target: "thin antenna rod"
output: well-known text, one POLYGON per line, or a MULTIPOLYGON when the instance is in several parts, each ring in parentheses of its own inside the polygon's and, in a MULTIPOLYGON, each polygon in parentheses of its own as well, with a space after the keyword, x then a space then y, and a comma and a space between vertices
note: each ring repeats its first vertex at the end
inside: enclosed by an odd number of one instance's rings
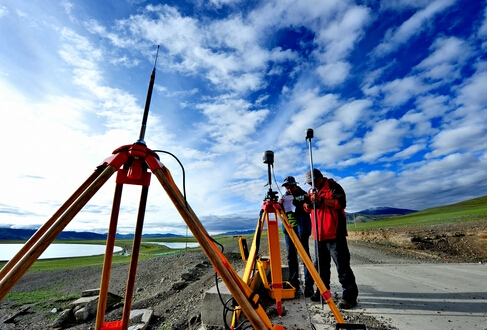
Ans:
POLYGON ((159 46, 158 44, 157 48, 155 60, 153 69, 151 74, 150 81, 148 89, 144 111, 142 123, 139 138, 137 142, 137 143, 141 144, 146 145, 145 141, 144 140, 149 109, 151 100, 152 93, 155 79, 156 65, 158 56, 159 46))

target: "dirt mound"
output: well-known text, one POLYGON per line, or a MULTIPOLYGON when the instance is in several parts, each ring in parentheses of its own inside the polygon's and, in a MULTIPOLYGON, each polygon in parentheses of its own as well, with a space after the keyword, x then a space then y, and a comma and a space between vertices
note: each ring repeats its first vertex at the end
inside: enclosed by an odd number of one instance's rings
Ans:
POLYGON ((362 232, 349 232, 349 240, 365 241, 380 246, 392 249, 403 250, 417 256, 422 255, 435 259, 441 259, 445 261, 458 262, 483 262, 487 261, 487 220, 473 221, 426 226, 410 228, 406 227, 371 230, 362 232))

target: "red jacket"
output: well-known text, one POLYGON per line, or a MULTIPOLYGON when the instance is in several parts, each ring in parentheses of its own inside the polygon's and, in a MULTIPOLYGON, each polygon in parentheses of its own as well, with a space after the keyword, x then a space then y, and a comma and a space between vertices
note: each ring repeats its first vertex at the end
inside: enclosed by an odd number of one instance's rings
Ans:
MULTIPOLYGON (((334 202, 334 207, 327 206, 322 202, 317 204, 316 211, 318 227, 318 232, 316 229, 315 213, 312 206, 310 205, 306 207, 306 211, 311 214, 311 221, 314 238, 320 241, 330 239, 336 239, 337 235, 347 235, 346 228, 346 216, 344 210, 346 206, 346 197, 343 188, 337 183, 334 180, 325 178, 325 181, 322 188, 318 192, 319 199, 332 199, 334 202)), ((311 190, 307 193, 311 195, 311 190)))

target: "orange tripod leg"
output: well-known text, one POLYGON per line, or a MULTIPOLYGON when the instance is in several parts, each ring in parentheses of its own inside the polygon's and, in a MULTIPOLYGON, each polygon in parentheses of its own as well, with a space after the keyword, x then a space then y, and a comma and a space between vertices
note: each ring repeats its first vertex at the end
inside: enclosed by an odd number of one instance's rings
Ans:
POLYGON ((3 267, 0 271, 0 279, 2 279, 12 268, 30 249, 44 234, 54 223, 66 210, 81 194, 101 173, 101 169, 99 167, 75 192, 60 208, 46 223, 37 230, 31 238, 27 241, 13 258, 6 264, 3 267))
POLYGON ((277 216, 275 212, 266 212, 265 214, 268 231, 268 244, 270 261, 271 283, 271 289, 273 293, 274 297, 276 301, 276 310, 278 315, 281 316, 282 314, 282 292, 283 288, 282 273, 282 269, 280 253, 280 246, 279 231, 278 220, 277 216))
POLYGON ((107 299, 109 287, 109 282, 115 241, 116 235, 116 231, 120 206, 123 184, 117 183, 116 185, 109 228, 106 245, 106 249, 100 285, 99 297, 98 304, 95 327, 95 330, 100 330, 103 326, 106 309, 107 299))
POLYGON ((298 237, 292 228, 285 214, 282 209, 278 209, 277 213, 287 232, 309 272, 323 297, 324 300, 328 305, 338 323, 345 323, 345 322, 342 316, 332 298, 330 290, 326 287, 313 264, 310 258, 304 249, 298 237))
MULTIPOLYGON (((254 273, 256 266, 256 261, 258 250, 259 252, 260 239, 265 221, 264 210, 261 210, 258 220, 252 243, 247 260, 246 266, 244 272, 242 279, 246 284, 250 286, 251 282, 251 278, 254 273)), ((240 316, 241 310, 239 307, 233 312, 231 326, 235 327, 240 316)))
MULTIPOLYGON (((27 271, 31 266, 46 249, 84 206, 110 177, 117 169, 109 164, 103 171, 75 200, 62 214, 59 218, 52 222, 52 224, 36 242, 32 242, 29 249, 23 253, 23 256, 18 256, 14 258, 18 261, 0 281, 0 300, 4 298, 5 296, 27 271)), ((56 215, 62 213, 57 211, 56 215)), ((61 209, 65 208, 64 204, 61 209)))
POLYGON ((128 278, 126 286, 126 290, 124 304, 122 319, 122 330, 127 330, 129 325, 130 313, 135 283, 139 252, 140 252, 140 245, 142 237, 143 224, 146 205, 148 190, 148 186, 143 186, 142 189, 137 221, 135 231, 131 258, 128 278))

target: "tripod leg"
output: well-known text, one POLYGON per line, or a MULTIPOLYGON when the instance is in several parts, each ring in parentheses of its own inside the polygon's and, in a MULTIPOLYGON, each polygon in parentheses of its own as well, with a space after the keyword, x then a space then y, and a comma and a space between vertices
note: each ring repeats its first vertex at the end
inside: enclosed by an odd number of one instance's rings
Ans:
POLYGON ((330 308, 336 319, 338 323, 345 323, 341 314, 335 304, 332 298, 330 290, 326 287, 321 278, 310 258, 304 249, 298 237, 292 228, 286 216, 282 210, 277 210, 279 217, 292 241, 298 252, 301 258, 306 266, 319 290, 323 298, 330 308))
POLYGON ((8 263, 4 265, 0 272, 0 281, 10 270, 22 257, 42 236, 53 224, 66 210, 79 196, 96 178, 101 172, 98 168, 75 192, 59 209, 44 225, 37 230, 34 234, 22 247, 17 253, 8 263))
POLYGON ((276 307, 277 313, 280 317, 282 314, 282 292, 283 288, 282 273, 282 269, 280 253, 280 244, 278 223, 277 214, 273 212, 271 213, 265 213, 268 233, 268 245, 270 257, 270 269, 272 282, 271 287, 274 293, 276 302, 276 307))
POLYGON ((255 232, 251 247, 242 279, 247 283, 250 283, 250 279, 252 275, 252 273, 255 268, 256 257, 259 251, 260 239, 263 226, 264 222, 264 210, 261 210, 255 232))
POLYGON ((216 270, 250 322, 255 329, 272 329, 272 325, 266 313, 260 305, 254 307, 249 298, 251 294, 250 289, 247 284, 243 282, 235 271, 231 269, 227 260, 220 254, 214 243, 209 240, 209 236, 201 223, 189 206, 185 202, 179 190, 175 185, 167 169, 158 168, 153 171, 173 203, 199 243, 203 250, 214 266, 216 270))
POLYGON ((32 246, 23 256, 0 281, 0 300, 4 298, 5 296, 18 281, 45 250, 84 206, 110 177, 117 169, 109 164, 103 171, 75 201, 66 210, 59 219, 56 220, 37 242, 35 242, 32 246))
POLYGON ((109 283, 113 256, 113 252, 116 235, 116 231, 120 206, 123 184, 117 182, 116 186, 112 208, 112 210, 107 240, 101 281, 100 286, 98 305, 95 327, 96 330, 100 330, 103 326, 106 309, 107 298, 109 287, 109 283))
MULTIPOLYGON (((260 245, 260 239, 264 223, 265 223, 264 211, 265 210, 261 209, 258 220, 251 247, 247 261, 242 280, 249 285, 251 284, 251 277, 254 273, 256 266, 256 260, 260 245)), ((240 317, 241 309, 237 309, 233 312, 232 319, 232 326, 235 327, 237 322, 240 317)))
POLYGON ((143 186, 142 189, 140 201, 139 206, 137 222, 135 231, 130 265, 128 278, 126 286, 125 298, 122 319, 122 330, 127 330, 129 325, 130 311, 132 303, 132 299, 134 290, 134 286, 136 277, 136 273, 140 248, 144 218, 146 206, 148 191, 149 186, 143 186))

